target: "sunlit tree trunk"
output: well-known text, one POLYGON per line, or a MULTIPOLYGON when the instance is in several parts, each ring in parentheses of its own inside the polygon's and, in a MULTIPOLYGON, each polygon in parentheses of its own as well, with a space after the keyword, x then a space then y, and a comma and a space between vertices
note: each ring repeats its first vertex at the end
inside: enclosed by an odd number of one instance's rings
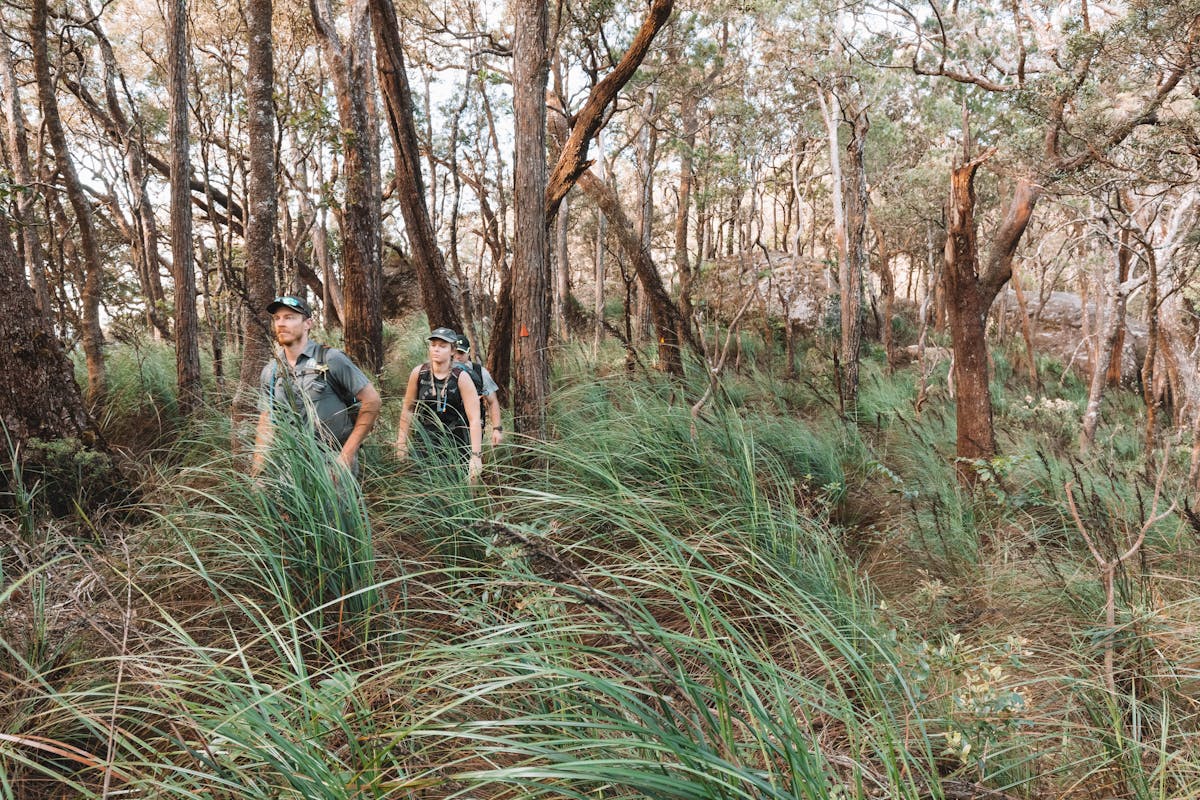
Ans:
POLYGON ((512 333, 513 401, 514 424, 517 432, 540 438, 545 434, 545 405, 549 390, 548 331, 550 319, 550 273, 547 253, 546 172, 546 109, 545 100, 549 66, 547 49, 548 12, 545 0, 516 0, 514 9, 513 78, 515 133, 514 203, 515 211, 515 239, 512 284, 513 329, 512 333))
POLYGON ((685 342, 699 355, 703 351, 689 328, 683 325, 679 311, 667 291, 657 267, 632 222, 625 213, 613 188, 599 180, 591 171, 582 174, 578 180, 579 186, 596 204, 607 219, 637 277, 647 302, 657 341, 660 370, 674 377, 682 378, 684 374, 681 343, 685 342))
POLYGON ((863 278, 866 267, 866 232, 868 191, 864 157, 868 123, 865 107, 844 105, 850 125, 850 137, 846 144, 846 162, 842 177, 845 183, 844 198, 845 248, 839 263, 839 274, 841 313, 841 395, 846 412, 855 413, 859 383, 859 367, 863 324, 862 320, 863 278))
POLYGON ((191 173, 188 137, 188 49, 186 0, 171 0, 168 10, 168 55, 170 102, 171 180, 171 195, 170 206, 173 274, 175 286, 175 322, 174 331, 179 409, 184 414, 190 414, 199 408, 202 402, 202 388, 199 362, 197 297, 190 209, 190 177, 191 173))
POLYGON ((973 182, 976 171, 982 160, 978 159, 953 170, 948 212, 943 279, 945 286, 950 329, 954 352, 954 381, 956 390, 957 454, 959 476, 967 483, 973 483, 979 475, 972 462, 990 459, 996 450, 989 392, 988 356, 985 335, 985 319, 987 310, 978 283, 978 252, 974 217, 975 195, 973 182))
POLYGON ((1139 279, 1128 279, 1131 253, 1127 246, 1128 232, 1124 230, 1116 247, 1116 281, 1106 293, 1107 303, 1102 319, 1096 358, 1093 363, 1088 397, 1082 422, 1080 440, 1080 452, 1082 456, 1089 451, 1094 442, 1099 421, 1104 389, 1108 381, 1109 368, 1120 333, 1124 327, 1127 299, 1133 291, 1145 282, 1145 276, 1139 279))
POLYGON ((582 109, 572 117, 569 134, 565 139, 554 168, 548 178, 545 202, 546 219, 553 219, 559 204, 581 174, 589 168, 590 162, 587 157, 590 141, 604 124, 606 111, 621 89, 637 71, 645 57, 657 33, 667 22, 673 9, 673 0, 652 0, 646 16, 626 51, 613 69, 595 85, 582 109))
POLYGON ((986 316, 997 294, 1011 276, 1013 256, 1040 196, 1040 189, 1027 180, 1020 180, 1014 190, 1010 205, 994 236, 985 269, 980 270, 974 219, 975 196, 973 182, 976 169, 995 152, 989 152, 952 170, 950 198, 947 207, 947 235, 942 283, 954 353, 954 380, 957 394, 956 405, 958 473, 964 483, 973 484, 978 475, 974 462, 992 459, 996 451, 989 387, 988 355, 985 334, 986 316))
POLYGON ((681 132, 678 195, 674 232, 674 262, 679 281, 679 309, 685 325, 691 325, 693 315, 692 294, 693 272, 688 250, 690 205, 694 175, 694 153, 699 125, 697 111, 699 98, 694 93, 686 92, 681 100, 680 115, 681 132))
POLYGON ((47 134, 53 150, 57 167, 76 218, 84 267, 84 280, 80 292, 82 304, 82 339, 88 378, 87 398, 90 403, 99 404, 105 402, 107 383, 103 352, 104 338, 100 317, 103 282, 103 271, 90 203, 85 193, 69 151, 65 130, 59 112, 49 58, 47 38, 47 0, 32 0, 30 35, 39 101, 47 134))
POLYGON ((386 107, 388 125, 395 151, 396 187, 425 311, 431 325, 461 328, 461 322, 447 273, 444 257, 438 245, 426 200, 410 85, 408 80, 395 10, 391 0, 369 0, 377 53, 377 69, 386 107))
MULTIPOLYGON (((26 124, 8 42, 0 42, 0 78, 3 82, 9 146, 8 156, 13 176, 20 188, 15 194, 15 222, 20 230, 31 283, 38 308, 42 314, 50 316, 52 308, 40 238, 37 234, 34 183, 33 175, 30 166, 26 124)), ((7 28, 0 20, 0 29, 7 28)))
POLYGON ((560 344, 565 344, 569 335, 566 313, 567 303, 571 290, 568 239, 570 207, 569 196, 560 205, 555 224, 554 295, 554 322, 556 335, 560 344))
POLYGON ((260 372, 271 356, 272 339, 266 308, 276 292, 275 267, 275 232, 277 221, 277 166, 275 145, 274 58, 272 39, 273 0, 248 0, 246 6, 248 49, 246 92, 248 119, 248 182, 245 269, 246 292, 242 300, 243 352, 235 414, 241 423, 256 417, 260 372))
MULTIPOLYGON (((607 227, 607 219, 601 210, 597 215, 597 222, 594 252, 594 283, 595 291, 593 307, 593 356, 598 359, 601 344, 604 334, 605 290, 605 262, 607 227)), ((603 133, 597 135, 598 160, 602 180, 607 180, 607 159, 604 152, 603 133)))
POLYGON ((324 12, 317 7, 318 0, 310 0, 310 11, 329 67, 337 101, 344 193, 338 218, 342 233, 345 312, 344 323, 346 352, 367 373, 377 373, 383 365, 381 302, 381 218, 378 156, 367 92, 372 88, 369 10, 365 0, 356 0, 348 5, 350 21, 347 39, 344 43, 334 26, 327 8, 324 12))

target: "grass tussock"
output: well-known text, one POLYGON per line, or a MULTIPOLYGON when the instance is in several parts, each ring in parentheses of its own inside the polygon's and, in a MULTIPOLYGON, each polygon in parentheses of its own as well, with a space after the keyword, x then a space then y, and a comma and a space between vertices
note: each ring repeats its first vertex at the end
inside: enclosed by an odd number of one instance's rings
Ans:
POLYGON ((1152 512, 1155 483, 1137 448, 1117 444, 1084 461, 1043 435, 1036 415, 1062 410, 1009 396, 997 416, 1005 450, 973 493, 954 482, 952 405, 936 391, 917 414, 912 379, 866 363, 857 424, 845 421, 823 400, 791 386, 781 401, 762 362, 770 355, 748 341, 744 366, 698 419, 682 399, 699 392, 647 377, 592 377, 585 356, 556 378, 547 442, 512 437, 489 457, 482 485, 467 486, 457 471, 395 463, 384 444, 365 450, 361 488, 307 437, 280 433, 269 469, 252 479, 223 419, 199 422, 144 459, 143 506, 122 520, 91 520, 92 531, 31 509, 6 521, 14 535, 0 562, 0 797, 427 798, 668 798, 1187 797, 1199 792, 1194 534, 1174 515, 1150 527, 1141 550, 1114 578, 1116 624, 1104 623, 1105 593, 1093 556, 1063 505, 1064 485, 1073 482, 1087 533, 1102 553, 1118 549, 1152 512))

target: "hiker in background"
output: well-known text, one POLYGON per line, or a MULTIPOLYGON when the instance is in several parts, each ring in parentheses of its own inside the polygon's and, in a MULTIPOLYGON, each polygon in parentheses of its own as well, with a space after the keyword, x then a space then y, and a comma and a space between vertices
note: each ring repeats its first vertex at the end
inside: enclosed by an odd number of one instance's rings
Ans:
POLYGON ((252 475, 261 473, 269 446, 274 436, 277 412, 287 409, 336 454, 336 460, 353 473, 357 474, 357 452, 380 412, 381 397, 367 376, 342 352, 311 340, 309 334, 313 326, 312 310, 304 300, 292 295, 274 298, 266 309, 272 318, 271 327, 280 351, 261 371, 260 384, 263 401, 257 426, 252 475))
POLYGON ((498 395, 498 386, 485 366, 481 363, 476 364, 470 360, 470 342, 465 335, 460 334, 457 338, 455 345, 454 359, 471 371, 473 379, 482 402, 482 408, 485 430, 490 429, 490 436, 493 446, 498 446, 503 438, 503 428, 501 418, 501 410, 498 395))
POLYGON ((408 446, 414 416, 419 424, 415 433, 415 452, 419 459, 428 463, 466 463, 468 480, 474 482, 482 472, 482 438, 479 395, 470 372, 452 358, 458 334, 451 329, 438 326, 428 336, 428 361, 413 368, 410 374, 404 398, 396 442, 396 457, 401 460, 408 458, 408 446))

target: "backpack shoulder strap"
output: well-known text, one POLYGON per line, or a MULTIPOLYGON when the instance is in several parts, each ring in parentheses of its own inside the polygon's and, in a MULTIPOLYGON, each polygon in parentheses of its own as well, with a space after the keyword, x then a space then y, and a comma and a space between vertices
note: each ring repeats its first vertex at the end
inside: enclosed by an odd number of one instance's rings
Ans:
POLYGON ((332 349, 326 344, 318 342, 315 365, 321 376, 321 380, 326 380, 340 401, 349 408, 357 404, 357 398, 350 395, 348 391, 335 376, 330 376, 327 363, 328 352, 332 349))

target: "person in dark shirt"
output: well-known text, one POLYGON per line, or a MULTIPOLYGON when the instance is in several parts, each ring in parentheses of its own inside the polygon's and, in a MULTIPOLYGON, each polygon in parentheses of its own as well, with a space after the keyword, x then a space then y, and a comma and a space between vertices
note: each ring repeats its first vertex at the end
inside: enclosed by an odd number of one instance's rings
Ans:
POLYGON ((487 439, 487 429, 490 428, 490 437, 493 446, 498 446, 503 439, 503 430, 498 392, 499 387, 483 363, 473 363, 470 358, 470 343, 467 337, 460 334, 456 342, 454 360, 472 371, 477 390, 481 397, 481 412, 485 429, 484 434, 487 439))
POLYGON ((466 463, 468 481, 475 482, 482 471, 482 438, 479 396, 470 373, 452 358, 458 334, 450 328, 437 327, 428 336, 428 361, 413 368, 410 373, 404 398, 396 442, 396 457, 401 460, 408 459, 410 438, 417 456, 425 461, 457 461, 466 463), (414 417, 418 423, 418 431, 413 430, 414 417))

